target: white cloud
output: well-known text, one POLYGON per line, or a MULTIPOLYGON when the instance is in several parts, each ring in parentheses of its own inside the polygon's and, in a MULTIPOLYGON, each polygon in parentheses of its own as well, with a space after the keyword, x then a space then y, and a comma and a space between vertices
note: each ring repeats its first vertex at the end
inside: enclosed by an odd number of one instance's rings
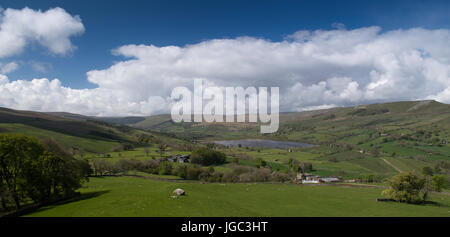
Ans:
POLYGON ((5 75, 0 74, 0 86, 5 84, 9 83, 8 77, 5 75))
POLYGON ((380 27, 368 27, 351 30, 340 28, 336 30, 298 31, 279 43, 263 39, 247 37, 232 39, 215 39, 181 47, 175 46, 159 47, 152 45, 125 45, 113 50, 113 54, 126 58, 106 69, 87 72, 87 80, 97 85, 96 89, 76 90, 62 86, 58 80, 39 79, 30 82, 18 81, 0 84, 0 103, 8 107, 46 111, 63 110, 93 115, 138 115, 170 112, 170 102, 168 98, 172 89, 178 86, 192 87, 194 78, 204 78, 208 84, 219 86, 280 86, 281 111, 298 111, 314 108, 327 108, 331 106, 343 106, 386 101, 426 99, 436 99, 442 102, 450 103, 450 29, 430 30, 419 28, 381 32, 380 27))
POLYGON ((46 73, 47 72, 53 68, 53 65, 50 63, 35 61, 30 61, 29 64, 30 64, 32 69, 35 71, 42 73, 46 73))
POLYGON ((15 62, 6 63, 6 64, 0 62, 0 73, 3 74, 7 74, 11 72, 16 70, 18 68, 18 64, 15 62))
POLYGON ((23 51, 27 44, 34 41, 46 48, 55 54, 63 55, 71 52, 74 48, 69 38, 72 36, 80 34, 84 32, 84 27, 79 17, 70 15, 63 8, 53 8, 43 12, 39 10, 35 10, 28 8, 24 8, 19 10, 9 8, 0 12, 0 58, 19 54, 23 51))

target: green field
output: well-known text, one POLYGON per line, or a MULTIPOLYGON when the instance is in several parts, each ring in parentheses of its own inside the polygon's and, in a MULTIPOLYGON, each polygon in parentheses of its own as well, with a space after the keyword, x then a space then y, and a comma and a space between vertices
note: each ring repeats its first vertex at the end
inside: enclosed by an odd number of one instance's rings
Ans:
POLYGON ((150 180, 132 177, 104 177, 102 178, 93 178, 80 190, 82 194, 80 197, 55 205, 44 207, 26 216, 38 217, 93 216, 107 217, 114 216, 173 216, 177 217, 186 216, 190 217, 203 216, 292 216, 334 216, 338 217, 347 216, 439 216, 450 217, 450 196, 442 194, 432 194, 431 199, 434 203, 423 205, 415 205, 390 202, 386 203, 374 201, 383 189, 339 186, 315 186, 301 185, 249 183, 225 184, 210 183, 206 184, 196 183, 182 183, 150 180), (177 188, 185 189, 187 195, 176 199, 171 198, 172 191, 177 188))

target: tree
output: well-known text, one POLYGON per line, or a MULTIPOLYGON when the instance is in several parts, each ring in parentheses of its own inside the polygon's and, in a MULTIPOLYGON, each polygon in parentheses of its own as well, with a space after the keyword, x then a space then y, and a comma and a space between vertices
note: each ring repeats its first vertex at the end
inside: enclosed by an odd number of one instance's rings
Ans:
POLYGON ((44 151, 37 159, 29 160, 24 167, 24 182, 20 184, 21 189, 36 203, 43 203, 54 197, 62 197, 74 195, 76 189, 80 188, 82 184, 87 178, 91 171, 87 161, 74 159, 71 154, 67 151, 55 141, 51 140, 47 140, 43 142, 44 151))
POLYGON ((287 162, 289 167, 289 168, 293 168, 293 164, 294 160, 293 158, 289 158, 287 162))
POLYGON ((428 192, 426 185, 426 180, 422 177, 412 173, 408 172, 409 173, 401 173, 396 175, 389 179, 388 183, 390 184, 390 187, 382 192, 382 194, 391 198, 396 201, 400 202, 415 203, 420 203, 425 201, 427 196, 428 192))
POLYGON ((7 202, 6 191, 6 187, 4 183, 4 182, 1 181, 0 184, 0 195, 2 207, 5 210, 7 210, 7 202))
POLYGON ((432 178, 432 184, 433 190, 438 191, 436 192, 441 192, 442 189, 447 187, 448 183, 446 176, 442 175, 434 175, 432 178))
POLYGON ((18 188, 20 183, 24 182, 24 168, 27 163, 31 163, 39 158, 43 152, 44 149, 37 139, 24 136, 25 135, 18 135, 2 134, 0 137, 0 182, 4 182, 6 185, 6 190, 11 194, 17 209, 19 209, 21 200, 18 188))
POLYGON ((41 142, 34 138, 21 135, 9 135, 0 135, 0 185, 3 207, 6 207, 6 198, 10 196, 13 200, 17 209, 20 209, 22 198, 28 198, 32 200, 36 203, 42 203, 47 201, 54 197, 71 195, 80 187, 83 182, 91 172, 90 167, 87 161, 74 159, 70 153, 53 140, 49 139, 45 139, 41 142))
POLYGON ((261 158, 257 158, 256 161, 257 163, 257 165, 258 169, 260 167, 265 167, 267 164, 267 162, 261 158))
POLYGON ((149 151, 150 153, 149 148, 144 148, 144 151, 147 157, 149 156, 149 151))
POLYGON ((65 149, 59 144, 54 140, 50 138, 43 138, 45 139, 41 139, 40 141, 46 151, 52 152, 54 154, 58 156, 65 157, 72 157, 72 153, 71 155, 70 152, 65 149))
POLYGON ((307 162, 300 162, 300 164, 299 165, 303 173, 309 172, 312 171, 313 168, 311 163, 307 162))
POLYGON ((190 156, 191 162, 192 163, 208 166, 211 165, 217 165, 224 164, 226 160, 226 156, 223 152, 213 150, 208 148, 202 147, 203 148, 198 148, 193 151, 190 156))
POLYGON ((237 157, 233 157, 232 162, 234 164, 238 164, 239 162, 239 158, 237 157))
POLYGON ((166 162, 161 162, 158 169, 158 174, 161 175, 171 175, 172 173, 172 168, 173 168, 171 164, 172 163, 166 162))
POLYGON ((184 180, 187 176, 187 166, 183 164, 180 165, 176 167, 174 172, 177 176, 183 178, 184 180))
POLYGON ((367 176, 366 174, 365 181, 369 183, 375 182, 374 181, 374 175, 372 174, 368 174, 367 176))
POLYGON ((191 165, 187 167, 186 174, 186 178, 192 180, 198 180, 201 173, 202 173, 202 169, 201 168, 194 165, 191 165))
POLYGON ((159 144, 158 147, 161 157, 163 155, 167 147, 165 144, 159 144))
POLYGON ((109 162, 104 159, 100 159, 96 158, 98 159, 92 159, 91 164, 92 164, 93 172, 96 175, 101 175, 99 176, 105 175, 108 171, 109 170, 108 166, 110 165, 109 162))
POLYGON ((126 143, 122 144, 122 147, 124 151, 133 150, 134 149, 134 145, 129 143, 126 143))
POLYGON ((426 176, 432 176, 433 174, 433 169, 431 167, 427 166, 426 166, 422 168, 422 174, 426 176))

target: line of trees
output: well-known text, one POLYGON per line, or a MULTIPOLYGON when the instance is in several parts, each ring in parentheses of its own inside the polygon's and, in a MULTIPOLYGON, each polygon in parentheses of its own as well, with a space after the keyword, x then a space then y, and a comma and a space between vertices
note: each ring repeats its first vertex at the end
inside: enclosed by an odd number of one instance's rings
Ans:
POLYGON ((79 160, 75 159, 57 143, 51 139, 47 139, 40 141, 35 138, 17 134, 0 134, 0 191, 1 201, 3 209, 8 209, 10 203, 13 203, 16 209, 20 208, 22 204, 30 200, 37 204, 41 204, 56 198, 72 196, 87 178, 91 171, 89 163, 83 160, 79 160))
POLYGON ((164 175, 170 175, 177 176, 184 179, 191 180, 198 180, 206 182, 286 182, 295 180, 296 176, 296 173, 292 171, 282 172, 274 172, 269 168, 261 166, 258 168, 233 164, 230 171, 223 172, 210 167, 192 163, 176 163, 159 160, 142 161, 134 159, 121 159, 117 162, 113 163, 103 159, 93 159, 91 162, 93 169, 93 174, 101 176, 108 175, 119 175, 129 171, 138 171, 151 174, 164 175))

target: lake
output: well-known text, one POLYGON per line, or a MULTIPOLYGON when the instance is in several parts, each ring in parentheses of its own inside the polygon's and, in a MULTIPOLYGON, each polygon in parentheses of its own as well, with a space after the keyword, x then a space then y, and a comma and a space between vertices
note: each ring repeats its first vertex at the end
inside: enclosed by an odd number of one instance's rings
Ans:
POLYGON ((313 146, 311 144, 301 143, 299 142, 285 141, 267 140, 261 139, 244 139, 240 140, 230 140, 212 141, 212 143, 228 146, 238 146, 239 144, 243 147, 255 147, 274 148, 282 148, 305 147, 313 146))

